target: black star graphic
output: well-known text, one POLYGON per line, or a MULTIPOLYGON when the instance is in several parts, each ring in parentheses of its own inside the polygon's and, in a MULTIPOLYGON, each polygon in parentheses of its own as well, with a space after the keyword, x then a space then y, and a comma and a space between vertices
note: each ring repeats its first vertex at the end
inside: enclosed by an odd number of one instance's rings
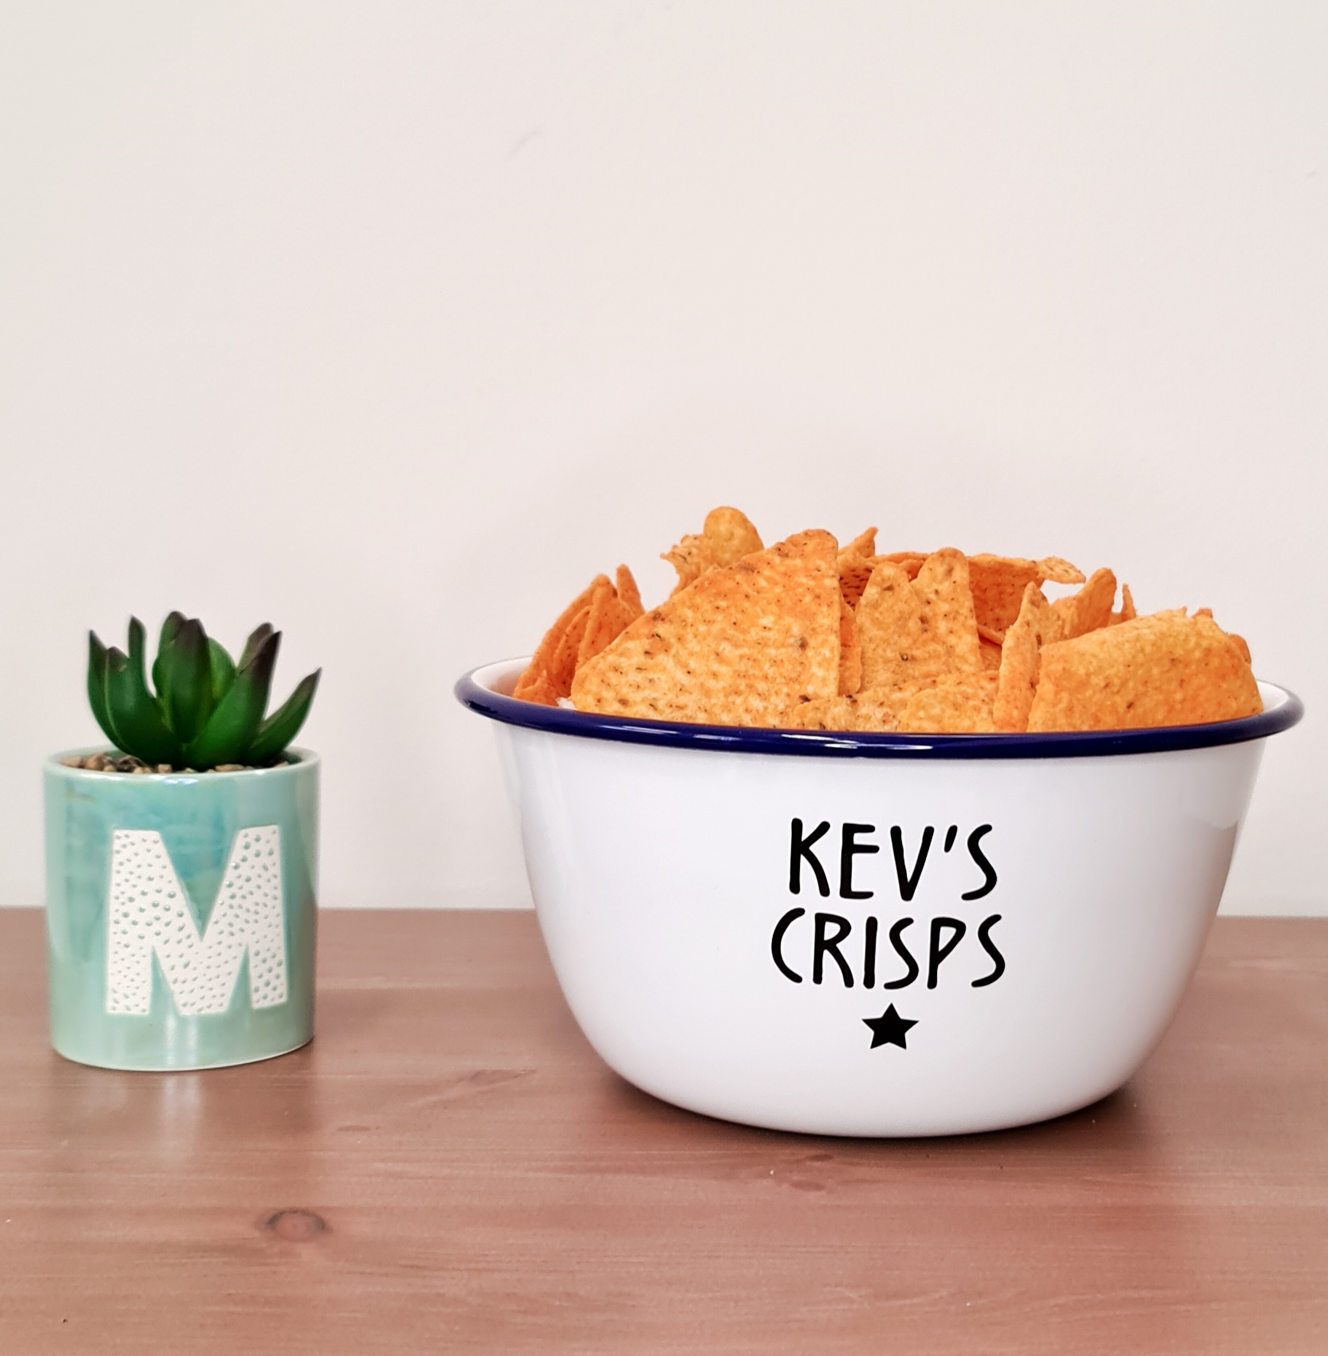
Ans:
POLYGON ((873 1031, 872 1050, 883 1044, 892 1044, 906 1050, 906 1034, 909 1029, 917 1024, 916 1020, 905 1019, 900 1016, 892 1003, 879 1018, 863 1019, 864 1023, 873 1031))

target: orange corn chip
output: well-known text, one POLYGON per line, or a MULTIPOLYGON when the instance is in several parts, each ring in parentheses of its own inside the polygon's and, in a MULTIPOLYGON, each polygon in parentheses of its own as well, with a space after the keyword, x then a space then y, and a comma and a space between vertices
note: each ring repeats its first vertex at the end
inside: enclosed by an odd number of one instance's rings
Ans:
POLYGON ((828 698, 815 699, 800 703, 786 712, 780 723, 783 728, 823 731, 892 732, 897 728, 899 717, 914 693, 932 684, 936 680, 924 680, 899 689, 882 689, 828 698))
POLYGON ((1209 618, 1172 612, 1143 617, 1045 646, 1042 652, 1040 678, 1027 725, 1029 732, 1139 728, 1206 723, 1251 715, 1263 710, 1257 686, 1242 648, 1209 618))
POLYGON ((703 534, 710 546, 715 564, 720 567, 736 565, 746 556, 763 550, 762 540, 754 525, 739 510, 729 507, 720 507, 710 511, 704 523, 703 534))
POLYGON ((708 514, 701 534, 684 536, 681 541, 661 557, 673 563, 679 577, 674 592, 679 592, 711 569, 736 565, 744 556, 763 549, 761 538, 753 525, 739 510, 729 507, 718 507, 708 514))
POLYGON ((635 619, 635 615, 619 598, 613 586, 606 581, 593 595, 584 632, 578 647, 576 664, 578 668, 599 653, 635 619))
POLYGON ((969 557, 970 583, 979 630, 989 634, 992 639, 1000 638, 1018 616, 1027 584, 1058 583, 1084 583, 1084 576, 1072 564, 1054 556, 1038 561, 983 554, 969 557))
POLYGON ((980 646, 980 658, 981 666, 984 671, 998 671, 1001 665, 1002 657, 1002 645, 989 640, 986 636, 982 636, 980 646))
POLYGON ((636 580, 627 565, 619 565, 616 574, 616 586, 618 597, 631 614, 633 620, 644 612, 636 580))
POLYGON ((841 600, 838 585, 836 541, 828 532, 810 531, 745 557, 738 564, 709 570, 687 588, 632 623, 615 641, 576 672, 571 695, 577 709, 648 718, 766 727, 778 724, 786 711, 801 700, 836 696, 839 688, 841 600))
POLYGON ((876 566, 855 612, 863 658, 863 689, 898 687, 906 683, 952 671, 980 671, 980 648, 968 585, 966 560, 958 551, 947 549, 927 557, 914 583, 910 583, 904 565, 884 560, 876 566))
POLYGON ((839 555, 852 554, 866 558, 869 558, 875 554, 876 538, 877 530, 874 526, 863 531, 859 536, 841 548, 839 555))
POLYGON ((1042 558, 1037 563, 1042 578, 1037 582, 1049 582, 1066 585, 1084 584, 1086 578, 1079 569, 1069 562, 1061 558, 1055 556, 1042 558))
POLYGON ((914 682, 897 689, 878 689, 860 692, 853 700, 853 711, 854 723, 850 728, 864 732, 893 732, 898 728, 901 715, 914 693, 929 687, 938 680, 929 678, 914 682))
POLYGON ((548 667, 546 676, 551 687, 558 697, 570 696, 571 686, 577 667, 581 644, 591 615, 591 606, 587 605, 577 615, 562 634, 558 646, 548 667))
POLYGON ((1121 610, 1112 614, 1111 624, 1117 624, 1135 619, 1137 613, 1130 589, 1128 585, 1124 583, 1121 587, 1122 601, 1121 610))
POLYGON ((1109 625, 1112 619, 1116 588, 1116 578, 1110 569, 1098 569, 1076 595, 1058 600, 1050 605, 1060 621, 1062 639, 1069 640, 1109 625))
POLYGON ((907 551, 872 557, 874 565, 885 562, 899 565, 904 568, 910 580, 916 579, 919 572, 928 557, 928 553, 912 552, 907 551))
POLYGON ((840 592, 840 649, 839 694, 844 695, 856 693, 861 686, 862 674, 862 658, 856 630, 854 612, 840 592))
POLYGON ((839 551, 838 560, 841 592, 850 608, 855 608, 868 581, 873 567, 871 558, 875 548, 876 528, 869 528, 839 551))
POLYGON ((998 686, 993 709, 993 721, 996 731, 1021 732, 1026 730, 1038 680, 1040 653, 1043 644, 1057 637, 1059 622, 1037 584, 1030 582, 1026 587, 1018 617, 1007 631, 1001 652, 998 686))
POLYGON ((677 593, 688 587, 713 566, 710 548, 701 534, 688 534, 660 558, 671 562, 677 572, 678 579, 673 592, 677 593))
MULTIPOLYGON (((597 589, 609 582, 605 575, 598 575, 585 590, 572 601, 545 634, 529 665, 518 680, 513 693, 515 697, 527 700, 540 700, 528 694, 535 690, 552 691, 555 697, 567 695, 575 665, 576 647, 572 651, 572 669, 566 673, 566 686, 554 678, 555 658, 572 623, 589 605, 597 589)), ((581 642, 579 632, 575 644, 581 642)), ((540 703, 556 705, 556 701, 540 703)))
POLYGON ((997 674, 989 672, 945 674, 910 696, 898 717, 897 730, 901 733, 989 733, 994 731, 993 704, 997 689, 997 674))
MULTIPOLYGON (((1251 663, 1251 654, 1247 643, 1242 636, 1232 633, 1226 633, 1228 637, 1237 647, 1243 656, 1247 664, 1251 663)), ((1193 616, 1207 618, 1211 620, 1213 616, 1212 609, 1204 607, 1197 610, 1193 616)), ((1183 608, 1180 615, 1184 615, 1183 608)))
POLYGON ((850 557, 846 558, 841 552, 839 563, 839 574, 841 593, 847 605, 855 609, 859 602, 872 573, 873 565, 869 558, 861 557, 850 557))
POLYGON ((945 669, 962 672, 977 672, 981 668, 978 638, 966 556, 952 548, 945 548, 928 557, 919 571, 913 587, 922 604, 921 620, 925 640, 939 646, 947 659, 945 669))
POLYGON ((525 684, 519 694, 514 690, 514 695, 519 695, 522 700, 551 707, 558 706, 558 694, 544 672, 539 672, 525 684))
POLYGON ((822 697, 799 702, 784 712, 777 723, 778 728, 815 731, 849 731, 855 729, 856 698, 850 694, 831 697, 822 697))
POLYGON ((862 688, 896 687, 913 679, 942 671, 945 658, 934 648, 925 648, 921 620, 921 606, 903 565, 884 561, 876 565, 856 609, 855 617, 862 656, 862 688))

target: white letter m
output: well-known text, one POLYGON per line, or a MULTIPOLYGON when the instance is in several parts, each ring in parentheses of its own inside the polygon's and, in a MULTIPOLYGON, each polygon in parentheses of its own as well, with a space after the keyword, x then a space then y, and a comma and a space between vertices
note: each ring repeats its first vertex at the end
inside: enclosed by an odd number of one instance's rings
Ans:
POLYGON ((149 830, 115 830, 113 836, 108 911, 106 1013, 149 1015, 152 995, 152 957, 155 952, 180 1016, 224 1013, 228 1008, 246 950, 249 958, 249 996, 252 1009, 278 1006, 287 1000, 287 988, 279 825, 240 829, 236 837, 202 938, 160 833, 149 830))

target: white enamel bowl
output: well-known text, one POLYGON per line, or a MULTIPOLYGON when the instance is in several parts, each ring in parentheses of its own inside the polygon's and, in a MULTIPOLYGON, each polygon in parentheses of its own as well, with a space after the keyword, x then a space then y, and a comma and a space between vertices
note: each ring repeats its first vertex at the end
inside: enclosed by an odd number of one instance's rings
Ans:
POLYGON ((1056 1116, 1100 1099, 1129 1079, 1158 1041, 1180 1003, 1218 904, 1267 736, 1296 724, 1303 707, 1289 691, 1261 683, 1266 712, 1237 722, 1159 730, 1060 735, 892 736, 741 730, 602 717, 515 701, 508 695, 524 660, 477 669, 457 684, 462 702, 495 721, 520 815, 529 878, 549 954, 566 998, 585 1035, 607 1064, 640 1089, 692 1111, 779 1130, 858 1136, 936 1135, 997 1129, 1056 1116))

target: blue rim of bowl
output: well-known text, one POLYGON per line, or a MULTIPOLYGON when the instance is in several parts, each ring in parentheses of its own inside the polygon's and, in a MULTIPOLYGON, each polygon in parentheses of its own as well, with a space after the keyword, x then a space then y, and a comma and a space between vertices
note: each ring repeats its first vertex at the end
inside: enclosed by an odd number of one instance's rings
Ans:
POLYGON ((1083 757, 1163 752, 1221 746, 1264 738, 1297 725, 1305 711, 1297 695, 1275 684, 1259 682, 1266 709, 1257 715, 1225 722, 1132 730, 1034 734, 940 735, 800 731, 730 727, 647 720, 548 707, 516 699, 493 689, 496 682, 514 682, 529 660, 518 659, 477 667, 458 680, 454 689, 457 699, 471 710, 503 724, 575 737, 660 747, 745 753, 821 757, 956 759, 1001 759, 1083 757))

